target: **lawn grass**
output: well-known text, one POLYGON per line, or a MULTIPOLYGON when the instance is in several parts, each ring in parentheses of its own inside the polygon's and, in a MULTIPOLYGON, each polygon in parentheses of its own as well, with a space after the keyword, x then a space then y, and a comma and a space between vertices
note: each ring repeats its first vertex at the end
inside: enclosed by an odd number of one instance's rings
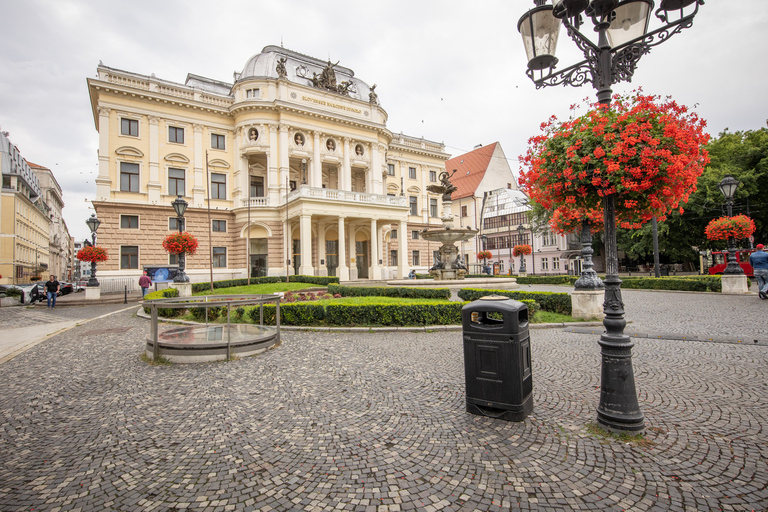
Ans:
POLYGON ((224 288, 217 288, 212 291, 208 290, 201 292, 194 293, 195 296, 214 295, 240 295, 251 294, 255 295, 266 294, 271 294, 277 292, 283 292, 301 290, 319 287, 308 283, 293 282, 287 283, 281 282, 279 283, 272 283, 248 285, 224 288))
POLYGON ((535 314, 533 319, 531 323, 537 324, 546 323, 554 323, 577 322, 582 322, 586 320, 573 318, 572 316, 546 311, 539 310, 535 314))

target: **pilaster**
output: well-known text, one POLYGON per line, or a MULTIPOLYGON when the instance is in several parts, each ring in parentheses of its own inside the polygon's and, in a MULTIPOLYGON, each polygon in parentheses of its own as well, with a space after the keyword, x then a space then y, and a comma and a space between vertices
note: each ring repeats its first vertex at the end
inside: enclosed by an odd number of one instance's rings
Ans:
POLYGON ((110 198, 111 181, 109 173, 109 165, 110 161, 109 154, 109 143, 110 115, 111 109, 103 107, 98 107, 99 123, 99 139, 98 160, 99 172, 96 180, 97 190, 96 195, 97 199, 103 201, 110 198))
MULTIPOLYGON (((281 189, 285 188, 290 176, 289 157, 289 149, 288 138, 289 126, 285 124, 280 124, 278 129, 279 133, 279 176, 281 189)), ((281 190, 281 195, 288 192, 285 190, 281 190)))
POLYGON ((402 279, 406 278, 409 272, 408 267, 409 269, 407 250, 407 239, 406 235, 407 231, 407 221, 400 221, 398 227, 398 254, 397 277, 398 279, 402 279))
POLYGON ((350 152, 350 139, 347 137, 343 137, 343 157, 342 178, 340 186, 340 190, 351 191, 351 175, 350 152))
POLYGON ((268 181, 269 199, 270 205, 278 205, 281 201, 281 190, 286 184, 280 182, 277 164, 278 146, 277 124, 270 123, 265 126, 268 132, 269 150, 267 154, 268 181))
POLYGON ((313 149, 312 172, 312 179, 310 182, 312 187, 322 188, 322 162, 320 158, 320 131, 312 131, 313 139, 313 149))
POLYGON ((204 166, 205 162, 203 144, 203 125, 199 124, 193 124, 193 138, 194 156, 193 167, 194 171, 193 188, 192 187, 193 197, 192 205, 199 207, 204 207, 205 194, 207 184, 204 175, 204 166))
POLYGON ((299 271, 300 275, 314 275, 314 268, 312 264, 312 249, 311 240, 312 236, 311 229, 311 215, 300 215, 300 234, 301 256, 299 271))
POLYGON ((370 247, 371 261, 369 279, 378 280, 382 279, 381 271, 381 267, 379 264, 379 245, 378 241, 379 235, 379 231, 376 219, 371 219, 370 224, 370 230, 371 234, 370 239, 370 247))
POLYGON ((339 216, 338 221, 338 252, 339 250, 338 259, 339 257, 338 276, 341 281, 349 281, 349 268, 346 263, 346 249, 345 222, 345 216, 339 216))
POLYGON ((155 116, 149 116, 149 180, 147 184, 148 199, 151 204, 156 204, 160 201, 161 185, 159 178, 159 118, 155 116))

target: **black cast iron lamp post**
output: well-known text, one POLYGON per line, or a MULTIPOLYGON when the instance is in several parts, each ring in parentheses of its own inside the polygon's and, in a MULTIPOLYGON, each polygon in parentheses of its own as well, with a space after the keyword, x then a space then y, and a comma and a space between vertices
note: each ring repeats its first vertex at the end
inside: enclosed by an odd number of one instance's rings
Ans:
MULTIPOLYGON (((177 221, 179 233, 183 233, 184 214, 187 208, 188 204, 180 195, 171 203, 177 215, 177 221)), ((185 252, 182 253, 178 254, 178 260, 179 270, 174 278, 173 282, 178 283, 190 282, 188 276, 184 273, 185 267, 185 252)))
MULTIPOLYGON (((96 233, 101 221, 97 218, 95 213, 91 215, 92 216, 85 221, 90 230, 92 235, 92 244, 94 248, 96 245, 96 233)), ((96 262, 92 260, 91 265, 91 275, 87 285, 90 287, 99 287, 100 285, 96 277, 96 262)))
MULTIPOLYGON (((520 256, 521 258, 519 269, 519 274, 523 274, 527 272, 524 254, 521 252, 520 256)), ((523 244, 524 228, 522 224, 518 226, 517 230, 519 237, 519 241, 521 245, 523 244)))
MULTIPOLYGON (((726 203, 728 217, 732 217, 733 204, 736 190, 739 184, 737 180, 730 175, 726 175, 721 181, 718 186, 725 199, 726 203)), ((724 274, 739 275, 744 273, 736 258, 735 238, 729 235, 728 240, 728 247, 727 266, 723 272, 724 274)))
MULTIPOLYGON (((664 25, 647 33, 654 4, 652 0, 554 0, 554 5, 546 5, 546 0, 534 0, 535 6, 520 18, 518 25, 529 61, 526 73, 538 88, 557 85, 569 85, 577 87, 590 83, 596 89, 598 102, 605 105, 611 104, 612 84, 631 80, 638 62, 652 48, 666 41, 672 36, 691 26, 703 0, 662 0, 655 15, 664 25), (567 30, 568 35, 582 52, 585 59, 559 71, 554 70, 559 61, 555 56, 556 45, 561 23, 567 30), (596 43, 580 31, 585 19, 582 15, 590 18, 598 35, 596 43)), ((625 322, 617 259, 615 194, 603 196, 606 270, 604 309, 605 332, 600 338, 602 360, 600 401, 597 411, 597 420, 601 427, 613 431, 640 432, 644 430, 644 417, 639 407, 635 386, 631 350, 634 344, 624 333, 625 322)))

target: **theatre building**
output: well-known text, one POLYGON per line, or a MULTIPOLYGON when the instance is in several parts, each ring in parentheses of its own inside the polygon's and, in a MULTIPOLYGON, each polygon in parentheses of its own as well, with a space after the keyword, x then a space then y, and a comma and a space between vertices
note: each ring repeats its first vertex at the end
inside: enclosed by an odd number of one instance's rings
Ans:
POLYGON ((99 65, 96 77, 87 81, 99 141, 97 191, 93 203, 99 220, 98 243, 107 249, 110 260, 99 265, 99 279, 139 276, 143 267, 178 263, 163 251, 162 238, 179 228, 171 203, 180 195, 190 204, 184 216, 185 230, 196 236, 200 244, 197 254, 186 258, 187 273, 192 281, 208 280, 210 252, 215 279, 257 276, 294 274, 339 276, 342 281, 404 277, 412 267, 424 272, 431 264, 430 246, 417 235, 423 228, 440 223, 441 197, 426 190, 429 183, 437 181, 448 157, 443 144, 391 132, 387 126, 387 113, 379 101, 376 87, 357 78, 351 69, 270 45, 249 59, 230 83, 189 74, 183 84, 99 65))

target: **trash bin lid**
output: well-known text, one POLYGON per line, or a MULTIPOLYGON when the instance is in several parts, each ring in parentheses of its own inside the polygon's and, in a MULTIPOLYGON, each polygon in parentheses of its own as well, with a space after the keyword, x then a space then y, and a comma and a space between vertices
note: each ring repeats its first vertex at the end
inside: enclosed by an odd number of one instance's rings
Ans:
POLYGON ((489 301, 495 301, 512 300, 508 297, 499 295, 490 295, 482 297, 477 300, 489 301))

